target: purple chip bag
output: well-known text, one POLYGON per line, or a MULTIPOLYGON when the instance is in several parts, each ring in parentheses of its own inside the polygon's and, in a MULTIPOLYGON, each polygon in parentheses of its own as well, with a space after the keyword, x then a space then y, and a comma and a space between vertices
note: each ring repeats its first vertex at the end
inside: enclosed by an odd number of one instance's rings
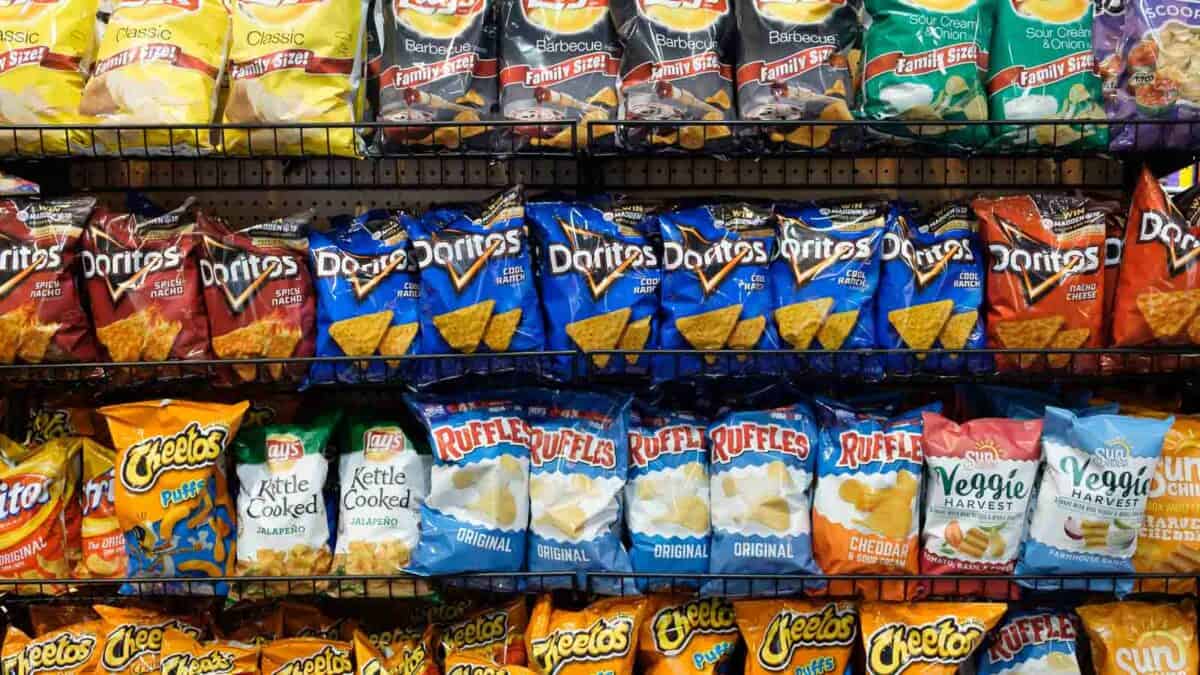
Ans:
MULTIPOLYGON (((1188 0, 1135 0, 1124 10, 1124 28, 1116 58, 1121 62, 1120 76, 1114 94, 1107 106, 1109 118, 1115 120, 1200 122, 1200 78, 1190 66, 1200 32, 1200 13, 1195 12, 1194 3, 1188 0)), ((1113 150, 1142 150, 1158 147, 1193 147, 1200 142, 1200 124, 1123 124, 1114 130, 1112 145, 1113 150)), ((1100 51, 1103 37, 1105 49, 1111 41, 1107 24, 1104 33, 1094 34, 1095 49, 1100 51)), ((1098 27, 1102 16, 1121 14, 1105 7, 1095 20, 1098 27)), ((1097 59, 1103 69, 1103 56, 1098 52, 1097 59)), ((1112 0, 1116 4, 1122 4, 1122 0, 1112 0)))

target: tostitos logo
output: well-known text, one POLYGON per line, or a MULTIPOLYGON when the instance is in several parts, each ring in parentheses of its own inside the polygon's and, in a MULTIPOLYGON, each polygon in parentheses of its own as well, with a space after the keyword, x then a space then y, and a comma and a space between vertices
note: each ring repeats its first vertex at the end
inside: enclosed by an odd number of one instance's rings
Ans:
POLYGON ((521 0, 521 5, 525 18, 536 27, 549 32, 559 34, 574 34, 588 30, 607 17, 608 0, 521 0))
POLYGON ((397 22, 408 29, 424 36, 436 39, 449 39, 459 36, 471 26, 484 10, 484 0, 392 0, 393 11, 397 22))
POLYGON ((659 25, 678 32, 697 32, 705 30, 712 26, 724 15, 729 12, 729 0, 638 0, 637 5, 639 13, 659 25))
POLYGON ((822 22, 839 7, 845 5, 845 0, 755 0, 754 7, 759 14, 768 19, 789 24, 816 24, 822 22))
POLYGON ((1013 8, 1018 15, 1052 23, 1067 23, 1081 19, 1092 6, 1090 0, 1010 0, 1013 8))

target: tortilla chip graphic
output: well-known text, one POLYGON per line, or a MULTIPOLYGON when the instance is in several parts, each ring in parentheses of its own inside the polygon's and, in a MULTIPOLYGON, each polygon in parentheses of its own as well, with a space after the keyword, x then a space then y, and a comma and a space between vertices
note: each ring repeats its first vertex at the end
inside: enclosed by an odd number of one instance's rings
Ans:
POLYGON ((694 349, 709 350, 722 349, 726 344, 736 324, 742 310, 742 304, 735 304, 723 308, 679 318, 675 322, 677 330, 694 349))
POLYGON ((383 311, 362 315, 334 322, 328 327, 329 335, 346 356, 366 356, 374 354, 378 349, 392 319, 392 310, 383 311))
MULTIPOLYGON (((619 342, 619 349, 624 350, 635 351, 644 349, 650 335, 650 317, 629 322, 619 342)), ((635 354, 629 354, 624 357, 629 365, 635 365, 639 357, 635 354)))
MULTIPOLYGON (((407 354, 419 331, 419 322, 413 322, 390 326, 385 333, 380 343, 379 350, 380 354, 386 356, 402 356, 407 354)), ((399 361, 389 361, 388 365, 394 367, 398 365, 399 361)))
POLYGON ((453 351, 470 354, 477 350, 490 319, 495 305, 494 299, 481 302, 466 306, 432 317, 432 322, 439 333, 453 351))
POLYGON ((833 305, 833 297, 825 297, 784 306, 775 310, 775 316, 781 336, 792 348, 800 350, 809 349, 812 342, 833 305))
POLYGON ((1166 340, 1176 337, 1200 307, 1200 290, 1193 289, 1184 291, 1164 292, 1153 291, 1143 293, 1137 296, 1136 301, 1137 307, 1157 339, 1166 340))
POLYGON ((489 349, 494 352, 503 352, 508 351, 514 335, 520 323, 523 314, 521 309, 517 308, 506 312, 496 314, 491 317, 482 339, 489 349))
MULTIPOLYGON (((1074 329, 1061 331, 1054 336, 1049 345, 1049 349, 1077 349, 1083 346, 1090 336, 1091 331, 1087 328, 1074 329)), ((1071 354, 1048 355, 1048 361, 1051 367, 1058 368, 1065 368, 1070 364, 1071 354)))
POLYGON ((948 350, 960 350, 964 348, 966 343, 978 322, 978 313, 975 309, 970 311, 955 314, 948 319, 939 336, 941 347, 948 350))
MULTIPOLYGON (((621 309, 567 324, 565 330, 569 338, 583 351, 605 351, 615 349, 625 332, 631 311, 630 307, 621 309)), ((599 367, 604 367, 609 363, 610 355, 600 354, 593 357, 594 363, 599 367)))
POLYGON ((836 350, 840 349, 849 335, 857 324, 859 316, 859 310, 855 309, 830 315, 825 321, 817 335, 817 340, 825 350, 836 350))
POLYGON ((951 299, 894 310, 888 313, 888 320, 904 342, 912 349, 919 350, 929 349, 940 334, 953 309, 954 304, 951 299))
POLYGON ((107 350, 113 362, 134 362, 140 359, 149 327, 147 321, 147 313, 143 310, 139 310, 123 319, 96 328, 97 337, 107 350))

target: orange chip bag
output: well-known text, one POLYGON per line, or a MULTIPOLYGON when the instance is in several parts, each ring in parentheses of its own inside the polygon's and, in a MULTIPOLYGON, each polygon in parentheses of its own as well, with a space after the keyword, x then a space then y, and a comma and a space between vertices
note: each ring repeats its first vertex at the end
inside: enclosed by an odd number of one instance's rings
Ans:
POLYGON ((335 639, 340 636, 344 619, 332 619, 315 606, 298 603, 283 602, 281 606, 283 610, 283 635, 287 637, 335 639))
POLYGON ((405 642, 393 643, 396 649, 390 656, 382 653, 380 649, 366 634, 356 630, 353 635, 353 643, 357 675, 434 675, 438 674, 432 643, 432 632, 427 630, 424 638, 409 643, 405 642))
MULTIPOLYGON (((511 665, 499 666, 476 658, 459 656, 455 657, 447 657, 445 665, 445 675, 536 675, 536 671, 523 666, 511 665)), ((407 672, 398 668, 398 663, 393 671, 394 675, 407 672)), ((416 671, 406 671, 410 673, 416 671)))
POLYGON ((530 668, 542 675, 588 675, 605 672, 615 675, 632 675, 636 654, 635 645, 646 610, 646 598, 610 598, 597 601, 581 610, 575 611, 554 608, 550 594, 539 596, 532 613, 526 639, 530 668))
POLYGON ((737 623, 747 643, 746 675, 768 675, 772 673, 826 673, 838 675, 849 672, 852 653, 857 637, 857 611, 852 601, 814 601, 783 599, 739 601, 734 603, 737 623))
POLYGON ((288 638, 270 643, 262 648, 261 672, 265 675, 339 675, 354 673, 351 644, 346 642, 313 638, 288 638))
POLYGON ((441 642, 447 656, 470 656, 499 665, 525 665, 527 661, 525 645, 528 637, 527 626, 529 622, 529 616, 524 597, 519 596, 498 607, 484 608, 472 612, 460 620, 443 626, 441 632, 441 642))
MULTIPOLYGON (((1138 573, 1181 574, 1200 575, 1200 493, 1196 489, 1197 480, 1194 467, 1200 460, 1200 416, 1175 415, 1173 424, 1163 440, 1162 452, 1150 490, 1133 560, 1134 571, 1138 573)), ((1195 579, 1150 579, 1138 581, 1138 590, 1145 592, 1195 593, 1195 579)), ((1171 414, 1132 406, 1121 406, 1124 414, 1165 419, 1171 414)))
POLYGON ((968 661, 1006 611, 1007 605, 1003 603, 972 603, 926 602, 906 604, 868 601, 860 609, 867 675, 955 675, 960 665, 968 661))
POLYGON ((3 673, 15 675, 34 673, 43 673, 55 675, 73 675, 92 672, 99 654, 97 633, 99 622, 87 622, 59 629, 32 639, 12 625, 7 628, 1 652, 3 673))
POLYGON ((153 610, 96 605, 95 609, 101 618, 101 651, 95 673, 122 673, 139 674, 158 673, 160 666, 164 632, 172 628, 186 633, 197 639, 201 637, 202 629, 181 617, 169 617, 153 610))
POLYGON ((161 653, 161 675, 255 675, 259 672, 258 665, 259 648, 237 642, 215 641, 201 643, 189 634, 169 627, 163 634, 161 653))
POLYGON ((261 645, 284 637, 284 607, 274 602, 249 602, 233 606, 222 613, 223 619, 231 622, 233 627, 224 635, 227 639, 238 642, 261 645))
POLYGON ((116 513, 113 490, 115 452, 89 439, 83 439, 83 479, 81 495, 82 511, 82 558, 76 566, 75 573, 79 578, 120 578, 125 576, 127 571, 127 554, 125 548, 125 538, 116 513))
POLYGON ((1082 620, 1090 641, 1093 664, 1097 675, 1141 675, 1192 674, 1200 672, 1200 655, 1198 651, 1196 626, 1197 616, 1193 601, 1189 599, 1179 603, 1119 602, 1079 607, 1076 611, 1082 620))
POLYGON ((58 629, 76 624, 95 621, 99 620, 99 615, 88 605, 70 604, 66 605, 58 604, 34 604, 29 607, 30 622, 36 636, 41 636, 58 629))
MULTIPOLYGON (((69 468, 71 444, 54 440, 37 448, 0 470, 0 493, 3 497, 0 513, 0 579, 48 579, 68 577, 70 568, 66 558, 65 546, 67 541, 65 518, 65 501, 75 493, 72 488, 68 494, 71 473, 69 468)), ((26 587, 18 586, 17 592, 41 592, 63 589, 51 587, 39 588, 37 584, 26 587)))
MULTIPOLYGON (((438 671, 436 660, 435 637, 436 628, 429 625, 418 640, 395 642, 384 649, 388 666, 393 675, 437 675, 438 671)), ((499 673, 510 672, 514 675, 519 675, 519 671, 526 670, 518 666, 506 666, 500 667, 499 673)), ((447 667, 457 659, 466 658, 459 655, 447 656, 447 667)))
POLYGON ((638 642, 638 662, 640 671, 646 675, 682 675, 686 673, 717 673, 730 658, 738 640, 738 626, 735 620, 733 605, 723 598, 715 597, 696 598, 675 594, 649 595, 646 601, 645 619, 638 642))

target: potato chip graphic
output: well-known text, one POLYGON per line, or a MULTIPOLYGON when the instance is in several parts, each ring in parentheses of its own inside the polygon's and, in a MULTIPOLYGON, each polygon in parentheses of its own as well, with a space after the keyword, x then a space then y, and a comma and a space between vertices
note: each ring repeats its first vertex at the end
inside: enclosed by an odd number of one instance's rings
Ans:
POLYGON ((756 0, 754 6, 757 11, 764 16, 782 23, 795 24, 814 24, 823 22, 835 9, 843 4, 826 0, 756 0))
POLYGON ((707 0, 683 6, 676 0, 638 0, 637 5, 640 13, 655 23, 677 32, 692 33, 707 30, 729 11, 728 0, 707 0))
POLYGON ((527 19, 536 26, 551 33, 564 34, 580 33, 590 28, 607 16, 608 8, 606 0, 587 0, 583 3, 548 0, 522 0, 521 5, 527 19))
POLYGON ((1035 17, 1049 23, 1066 23, 1080 19, 1091 6, 1087 0, 1016 0, 1013 4, 1021 14, 1035 17))

